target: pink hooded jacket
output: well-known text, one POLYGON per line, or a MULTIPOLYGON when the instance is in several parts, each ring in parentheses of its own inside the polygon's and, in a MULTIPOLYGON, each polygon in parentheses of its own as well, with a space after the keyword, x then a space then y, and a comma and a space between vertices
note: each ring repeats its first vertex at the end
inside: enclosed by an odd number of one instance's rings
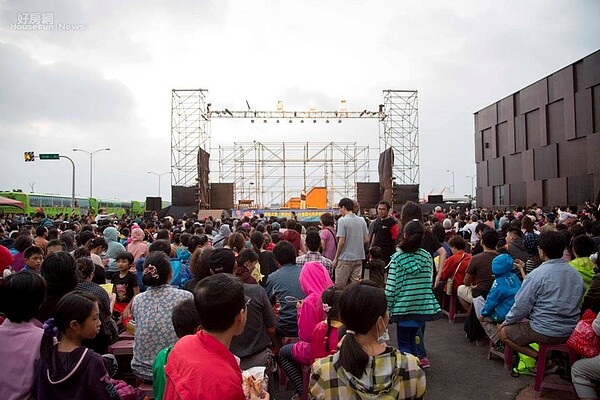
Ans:
POLYGON ((298 331, 299 341, 294 346, 292 350, 292 357, 298 362, 305 365, 310 365, 312 359, 310 353, 310 343, 315 326, 325 318, 321 297, 324 290, 334 285, 326 268, 319 262, 306 262, 302 268, 299 278, 299 283, 302 290, 307 295, 298 311, 298 331))
POLYGON ((143 241, 145 236, 144 231, 139 228, 134 228, 131 232, 132 241, 127 247, 127 251, 133 254, 134 258, 134 262, 141 258, 145 258, 149 252, 148 244, 143 241))

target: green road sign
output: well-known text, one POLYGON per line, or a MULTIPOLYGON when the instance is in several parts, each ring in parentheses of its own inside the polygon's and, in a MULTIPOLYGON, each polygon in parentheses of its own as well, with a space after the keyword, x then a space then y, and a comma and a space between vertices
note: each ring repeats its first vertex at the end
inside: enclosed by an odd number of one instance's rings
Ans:
POLYGON ((58 154, 51 153, 47 153, 45 154, 39 154, 39 159, 42 160, 56 160, 60 159, 60 155, 58 154))

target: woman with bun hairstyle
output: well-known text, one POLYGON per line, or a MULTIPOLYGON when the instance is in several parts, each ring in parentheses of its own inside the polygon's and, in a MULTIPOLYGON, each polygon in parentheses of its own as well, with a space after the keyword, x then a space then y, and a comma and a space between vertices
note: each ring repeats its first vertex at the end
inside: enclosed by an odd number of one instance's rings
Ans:
POLYGON ((53 317, 44 323, 44 334, 41 345, 41 358, 36 367, 35 379, 32 389, 32 395, 36 400, 65 399, 120 399, 117 390, 110 379, 102 356, 81 345, 82 340, 94 338, 100 329, 101 324, 97 299, 91 293, 76 291, 69 293, 62 297, 58 303, 53 317), (54 338, 58 338, 58 343, 54 345, 54 338))
POLYGON ((362 283, 355 283, 345 287, 340 300, 340 311, 341 319, 347 331, 340 342, 339 349, 335 354, 316 360, 313 365, 309 386, 311 398, 319 399, 422 399, 426 389, 426 379, 424 371, 420 368, 418 359, 414 355, 407 354, 387 345, 383 339, 389 320, 386 297, 382 289, 362 283))
POLYGON ((425 321, 432 321, 441 317, 441 310, 432 290, 431 281, 433 270, 433 261, 431 255, 421 247, 425 230, 423 224, 417 220, 413 220, 404 225, 403 234, 398 250, 391 258, 385 292, 392 321, 397 324, 398 347, 404 352, 418 356, 416 337, 419 330, 424 330, 425 321))
POLYGON ((133 297, 131 310, 135 324, 135 340, 131 365, 134 374, 140 379, 146 382, 152 382, 152 366, 155 358, 159 351, 165 347, 174 345, 178 339, 171 321, 172 312, 176 305, 185 300, 193 300, 193 293, 172 287, 168 284, 172 278, 172 271, 170 261, 167 255, 161 251, 151 251, 144 261, 142 279, 148 290, 133 297))

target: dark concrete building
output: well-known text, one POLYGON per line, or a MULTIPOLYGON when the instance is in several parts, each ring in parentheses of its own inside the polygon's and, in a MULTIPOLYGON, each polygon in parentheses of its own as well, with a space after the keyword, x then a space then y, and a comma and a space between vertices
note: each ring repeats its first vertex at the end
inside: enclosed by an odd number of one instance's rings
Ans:
POLYGON ((588 201, 594 201, 600 191, 600 50, 475 113, 475 154, 477 174, 477 205, 485 207, 527 205, 535 202, 539 205, 548 206, 574 204, 581 205, 588 201))

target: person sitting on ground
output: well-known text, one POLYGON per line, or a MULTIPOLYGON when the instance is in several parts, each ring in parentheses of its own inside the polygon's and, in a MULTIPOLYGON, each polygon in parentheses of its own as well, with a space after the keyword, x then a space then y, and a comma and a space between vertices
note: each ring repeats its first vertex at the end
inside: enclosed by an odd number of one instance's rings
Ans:
MULTIPOLYGON (((514 303, 516 294, 519 290, 521 286, 521 282, 513 272, 515 268, 513 258, 508 254, 500 254, 492 260, 492 272, 495 277, 492 287, 485 301, 482 296, 476 297, 473 304, 476 309, 481 309, 480 316, 480 320, 481 324, 496 350, 501 351, 503 345, 499 338, 498 333, 497 324, 504 322, 506 315, 514 303)), ((520 269, 522 269, 523 265, 521 260, 520 269)))
POLYGON ((446 293, 446 287, 448 279, 452 278, 452 291, 453 295, 457 296, 458 287, 464 283, 464 279, 472 258, 471 254, 466 252, 467 242, 460 235, 455 235, 450 238, 449 244, 452 254, 446 261, 444 268, 436 285, 436 294, 439 295, 446 293))
POLYGON ((340 299, 340 313, 342 321, 346 328, 346 335, 341 339, 338 351, 333 355, 316 360, 312 367, 312 372, 309 385, 310 397, 318 400, 327 399, 377 398, 396 399, 422 399, 426 390, 426 377, 424 371, 420 368, 418 359, 412 355, 403 353, 381 341, 381 337, 386 332, 389 321, 388 308, 385 295, 381 289, 356 282, 346 287, 340 299))
POLYGON ((301 267, 307 262, 316 261, 320 262, 327 270, 332 277, 333 271, 332 261, 323 256, 319 251, 321 243, 321 238, 317 230, 309 230, 306 235, 306 244, 308 251, 303 255, 296 257, 296 264, 301 267))
POLYGON ((482 253, 473 256, 466 273, 463 285, 458 286, 457 294, 460 302, 465 310, 469 310, 473 302, 473 298, 480 296, 486 297, 493 283, 494 278, 492 277, 491 266, 492 260, 498 255, 496 248, 499 238, 497 231, 490 229, 486 229, 483 233, 481 239, 481 243, 484 249, 482 253))
POLYGON ((173 308, 182 301, 194 298, 190 292, 174 288, 169 285, 172 275, 170 260, 163 251, 152 251, 144 260, 143 280, 148 289, 147 291, 138 295, 133 298, 131 310, 135 324, 135 339, 131 367, 135 375, 141 380, 147 382, 152 382, 152 365, 156 356, 161 349, 175 343, 177 339, 171 320, 173 308))
POLYGON ((364 268, 369 271, 369 279, 374 282, 377 286, 381 288, 385 288, 385 271, 386 265, 382 258, 382 254, 380 246, 374 246, 369 249, 368 255, 369 259, 364 268))
POLYGON ((273 253, 277 261, 281 265, 280 269, 269 275, 265 288, 267 295, 271 300, 271 304, 279 303, 279 313, 276 323, 276 332, 279 337, 298 337, 297 314, 297 310, 295 301, 286 301, 287 298, 302 300, 306 297, 299 283, 299 277, 301 272, 301 268, 295 264, 296 256, 296 250, 290 242, 282 240, 273 248, 273 253))
POLYGON ((514 304, 506 316, 505 321, 498 328, 498 333, 501 340, 512 349, 529 356, 537 359, 537 351, 530 347, 529 343, 550 344, 566 343, 579 319, 580 313, 579 304, 585 288, 581 275, 561 258, 566 244, 564 236, 557 232, 550 231, 540 234, 538 242, 540 257, 544 262, 537 268, 526 276, 520 289, 516 295, 514 304))
POLYGON ((262 281, 263 278, 260 272, 259 255, 249 248, 241 251, 237 258, 234 270, 234 275, 240 279, 243 283, 252 284, 257 284, 262 281))
POLYGON ((298 335, 299 341, 293 344, 288 344, 281 347, 279 351, 279 360, 281 366, 290 380, 298 396, 302 396, 303 384, 301 365, 310 365, 312 359, 310 353, 310 348, 313 331, 318 323, 324 320, 325 316, 321 296, 325 289, 333 286, 333 282, 324 266, 317 261, 306 262, 300 273, 299 281, 302 291, 308 296, 298 306, 298 335))
POLYGON ((34 373, 35 365, 40 356, 40 346, 44 332, 39 322, 33 317, 44 300, 46 289, 46 282, 40 275, 29 271, 23 271, 7 277, 0 286, 0 310, 6 317, 0 328, 0 356, 4 363, 8 366, 0 376, 0 399, 27 399, 31 397, 31 389, 34 379, 34 373))
POLYGON ((340 300, 343 291, 333 286, 324 291, 321 297, 324 312, 326 316, 326 320, 319 322, 315 327, 311 338, 310 347, 310 355, 311 359, 310 366, 317 359, 332 355, 336 352, 339 339, 338 336, 339 329, 343 326, 340 315, 340 300))
POLYGON ((184 400, 199 399, 216 399, 246 400, 242 387, 242 375, 241 370, 233 354, 228 350, 233 337, 242 333, 246 324, 248 304, 244 294, 243 284, 231 274, 218 273, 200 281, 194 291, 194 302, 199 315, 201 328, 196 334, 183 337, 175 345, 169 355, 165 368, 166 384, 163 398, 184 400))
POLYGON ((590 260, 590 256, 596 251, 594 240, 584 234, 575 237, 572 241, 572 250, 575 258, 568 263, 581 274, 586 290, 584 296, 588 291, 595 273, 594 270, 595 264, 590 260))
MULTIPOLYGON (((179 339, 185 336, 194 334, 200 329, 200 322, 199 315, 193 300, 189 299, 182 302, 174 307, 172 315, 172 323, 176 334, 179 339)), ((152 368, 153 372, 153 392, 155 400, 162 400, 166 383, 165 368, 168 358, 173 346, 173 344, 161 350, 156 357, 152 368)))
POLYGON ((43 262, 44 252, 42 249, 36 246, 31 246, 24 251, 25 266, 22 270, 29 270, 36 273, 40 273, 41 266, 43 262))

